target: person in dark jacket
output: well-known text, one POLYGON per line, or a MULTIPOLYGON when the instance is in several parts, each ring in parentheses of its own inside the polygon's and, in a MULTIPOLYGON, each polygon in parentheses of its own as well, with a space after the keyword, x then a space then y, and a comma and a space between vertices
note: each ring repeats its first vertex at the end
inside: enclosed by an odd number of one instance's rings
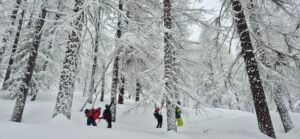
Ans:
POLYGON ((102 118, 106 120, 108 124, 107 128, 112 128, 112 116, 111 109, 110 111, 113 102, 113 100, 110 105, 106 104, 105 107, 105 109, 103 113, 103 117, 102 118))
POLYGON ((182 127, 183 125, 183 121, 181 117, 181 109, 177 106, 176 105, 175 111, 175 115, 177 123, 178 128, 179 127, 182 127))
POLYGON ((162 128, 163 118, 163 117, 160 111, 162 109, 157 106, 155 106, 155 108, 154 115, 157 120, 157 124, 156 128, 162 128))

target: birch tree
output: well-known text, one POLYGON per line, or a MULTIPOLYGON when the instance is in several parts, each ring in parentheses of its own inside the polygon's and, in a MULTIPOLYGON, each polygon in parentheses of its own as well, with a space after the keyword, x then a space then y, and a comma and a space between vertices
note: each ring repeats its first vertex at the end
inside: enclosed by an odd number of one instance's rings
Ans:
POLYGON ((101 13, 100 8, 96 8, 95 12, 94 13, 93 22, 95 29, 95 36, 93 46, 94 44, 93 61, 93 62, 91 74, 90 84, 88 100, 89 103, 92 104, 93 98, 93 94, 97 93, 96 92, 96 89, 94 83, 95 85, 95 78, 96 70, 98 66, 98 51, 100 35, 100 11, 101 13))
MULTIPOLYGON (((116 56, 114 60, 113 67, 112 76, 111 97, 111 101, 113 101, 111 109, 112 113, 112 121, 115 122, 116 120, 116 111, 117 105, 116 101, 118 89, 119 79, 119 66, 120 56, 122 44, 121 39, 122 35, 123 23, 123 18, 121 14, 122 13, 119 13, 118 18, 117 26, 116 39, 116 47, 117 51, 116 52, 116 56)), ((121 11, 123 11, 123 4, 124 0, 119 0, 118 9, 121 11)))

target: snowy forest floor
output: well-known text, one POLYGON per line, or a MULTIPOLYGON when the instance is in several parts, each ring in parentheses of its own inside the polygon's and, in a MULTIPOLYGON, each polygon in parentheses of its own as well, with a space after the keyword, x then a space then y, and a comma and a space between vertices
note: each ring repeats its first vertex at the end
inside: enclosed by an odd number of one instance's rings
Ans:
MULTIPOLYGON (((164 139, 168 138, 177 139, 202 139, 266 139, 270 138, 258 132, 258 128, 255 114, 241 111, 211 108, 205 108, 200 114, 196 115, 194 110, 190 108, 184 108, 183 113, 184 127, 178 129, 178 134, 172 133, 166 131, 166 120, 165 109, 163 109, 164 120, 162 129, 155 129, 156 121, 153 115, 153 105, 143 111, 126 114, 123 113, 133 106, 134 106, 134 102, 128 102, 123 105, 118 105, 117 114, 117 122, 113 124, 113 129, 107 129, 105 120, 101 121, 97 127, 90 127, 86 126, 86 119, 84 113, 79 111, 86 98, 84 98, 77 94, 74 96, 71 121, 60 115, 54 119, 52 118, 56 97, 55 95, 49 95, 49 93, 40 93, 35 103, 28 100, 26 104, 22 123, 16 123, 9 121, 15 101, 0 99, 0 139, 74 139, 146 139, 164 139)), ((278 113, 272 111, 272 119, 278 139, 299 139, 300 135, 300 114, 294 113, 290 113, 296 128, 285 134, 278 113)), ((96 107, 101 106, 102 109, 105 103, 104 104, 97 100, 96 107)))

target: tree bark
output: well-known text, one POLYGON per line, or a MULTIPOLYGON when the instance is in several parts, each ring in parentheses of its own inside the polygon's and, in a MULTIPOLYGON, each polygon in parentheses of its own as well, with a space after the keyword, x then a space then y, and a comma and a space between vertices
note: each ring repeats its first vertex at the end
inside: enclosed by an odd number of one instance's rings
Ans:
POLYGON ((9 86, 6 81, 10 78, 11 72, 15 57, 17 48, 19 44, 20 34, 22 29, 24 14, 25 14, 25 10, 23 9, 21 13, 21 17, 20 17, 18 25, 17 30, 15 37, 14 42, 12 49, 12 50, 9 61, 5 76, 2 87, 2 89, 6 90, 8 87, 9 86))
MULTIPOLYGON (((117 51, 117 55, 114 60, 113 73, 112 78, 111 101, 113 101, 111 109, 112 113, 112 121, 115 122, 116 120, 116 111, 117 105, 116 100, 117 96, 118 86, 119 66, 120 54, 121 48, 121 44, 120 40, 122 35, 122 16, 123 15, 119 14, 118 22, 117 25, 118 27, 116 35, 117 35, 116 47, 117 51)), ((123 0, 119 0, 119 4, 118 7, 120 11, 123 11, 123 0)))
POLYGON ((36 82, 33 80, 31 80, 30 85, 29 84, 32 96, 30 100, 33 101, 37 100, 36 99, 37 94, 39 90, 38 89, 36 82))
POLYGON ((136 91, 135 100, 137 103, 140 99, 141 89, 141 85, 138 79, 136 81, 136 91))
POLYGON ((119 70, 118 72, 119 66, 119 55, 117 55, 117 56, 114 60, 113 68, 112 83, 111 101, 115 101, 112 104, 111 108, 112 116, 112 121, 115 122, 116 120, 116 101, 118 86, 118 78, 119 70))
POLYGON ((125 77, 123 76, 121 76, 121 82, 119 90, 118 104, 124 104, 124 100, 125 86, 125 77))
POLYGON ((281 95, 282 90, 281 85, 278 85, 276 89, 274 95, 274 99, 277 107, 278 113, 279 111, 280 116, 285 132, 289 132, 290 130, 294 128, 294 126, 289 114, 288 110, 286 106, 282 97, 282 93, 281 95))
POLYGON ((79 14, 79 16, 74 20, 72 24, 75 30, 74 30, 69 34, 68 39, 66 54, 63 64, 63 69, 61 73, 60 81, 59 86, 59 90, 57 98, 54 112, 53 117, 57 116, 58 114, 62 114, 65 116, 69 119, 71 118, 71 110, 73 98, 73 93, 75 80, 76 72, 78 61, 79 49, 81 45, 81 40, 80 42, 82 28, 83 12, 81 11, 84 0, 75 0, 75 5, 74 10, 75 14, 79 14))
MULTIPOLYGON (((105 86, 105 74, 103 74, 102 77, 103 78, 101 84, 101 92, 100 101, 103 102, 104 100, 105 86)), ((103 69, 104 71, 106 67, 105 66, 105 62, 103 62, 103 69)))
POLYGON ((28 92, 29 84, 31 80, 33 73, 33 72, 35 65, 36 59, 38 54, 38 50, 41 38, 42 33, 41 32, 44 25, 46 15, 47 11, 46 12, 47 4, 48 4, 47 1, 44 1, 41 12, 37 21, 35 28, 34 36, 33 37, 33 41, 29 56, 29 59, 25 67, 26 69, 24 75, 20 84, 21 84, 20 89, 20 93, 18 93, 12 117, 11 116, 11 121, 17 122, 21 122, 24 109, 28 92))
MULTIPOLYGON (((175 99, 176 101, 176 96, 174 88, 174 76, 173 71, 174 67, 173 58, 174 50, 174 46, 171 45, 171 39, 172 37, 170 32, 169 31, 164 33, 164 58, 164 62, 165 70, 164 68, 165 77, 164 77, 166 81, 165 84, 165 90, 167 94, 166 97, 167 117, 167 130, 177 132, 176 120, 175 115, 175 109, 176 105, 174 101, 175 99)), ((165 0, 163 1, 164 13, 164 25, 166 29, 170 30, 172 27, 171 7, 171 1, 169 0, 165 0)))
POLYGON ((238 0, 232 0, 232 6, 234 13, 234 20, 237 27, 238 32, 240 36, 241 45, 242 49, 242 55, 244 59, 246 65, 246 69, 248 76, 252 93, 258 122, 258 125, 261 132, 273 138, 276 138, 271 119, 264 92, 261 80, 260 81, 260 76, 255 56, 254 54, 251 40, 250 35, 246 21, 244 13, 241 2, 238 0))

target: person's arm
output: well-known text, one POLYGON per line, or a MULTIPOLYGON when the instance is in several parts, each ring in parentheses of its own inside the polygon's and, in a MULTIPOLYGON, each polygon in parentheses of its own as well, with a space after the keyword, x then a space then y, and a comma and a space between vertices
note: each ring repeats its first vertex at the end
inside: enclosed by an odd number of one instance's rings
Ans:
POLYGON ((165 101, 163 99, 161 102, 160 112, 161 111, 164 105, 165 101))
POLYGON ((114 98, 113 98, 109 106, 109 109, 111 109, 111 107, 114 101, 114 98))

